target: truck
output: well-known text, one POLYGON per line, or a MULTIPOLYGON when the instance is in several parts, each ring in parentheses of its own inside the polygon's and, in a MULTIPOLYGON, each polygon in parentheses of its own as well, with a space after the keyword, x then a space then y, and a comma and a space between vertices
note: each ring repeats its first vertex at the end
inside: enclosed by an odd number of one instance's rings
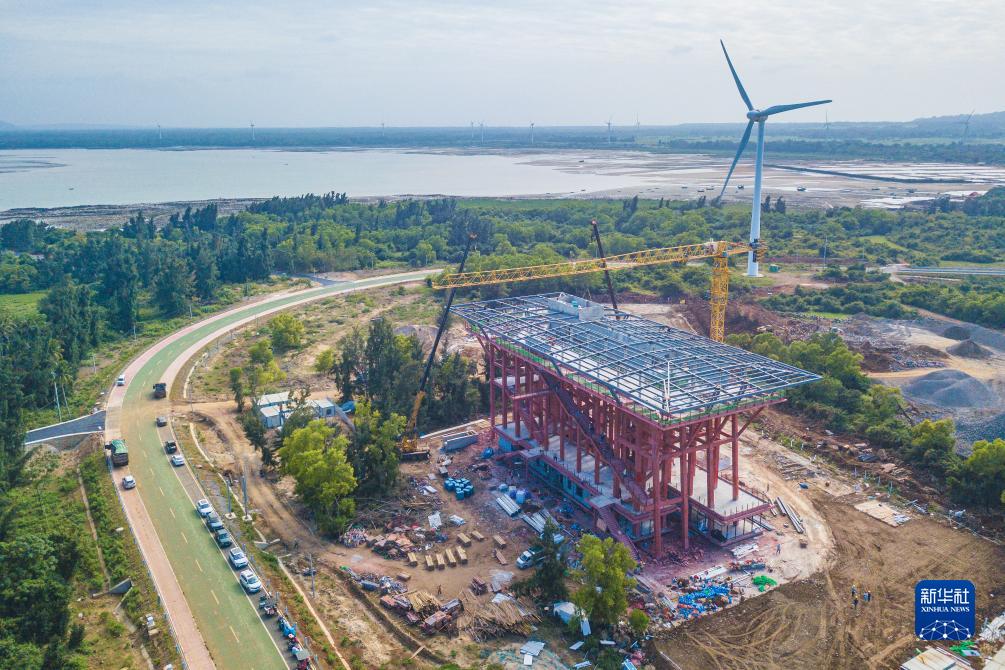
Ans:
POLYGON ((110 451, 112 464, 115 466, 122 466, 127 465, 129 461, 128 456, 128 451, 125 442, 121 439, 115 439, 106 445, 106 449, 110 451))
POLYGON ((153 397, 156 399, 162 399, 166 397, 167 393, 167 387, 166 382, 158 382, 153 385, 153 397))

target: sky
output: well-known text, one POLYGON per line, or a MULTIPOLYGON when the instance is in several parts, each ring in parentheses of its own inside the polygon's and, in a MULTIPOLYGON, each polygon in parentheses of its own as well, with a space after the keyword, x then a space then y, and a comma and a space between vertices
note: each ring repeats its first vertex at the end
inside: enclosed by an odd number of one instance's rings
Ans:
POLYGON ((999 0, 847 0, 831 2, 808 0, 721 0, 598 2, 591 0, 486 1, 372 0, 286 1, 0 0, 0 120, 20 125, 70 123, 179 127, 238 127, 253 122, 260 127, 379 126, 466 126, 472 121, 497 126, 603 125, 609 118, 617 125, 744 121, 745 110, 731 80, 718 41, 723 38, 755 107, 833 97, 832 105, 785 114, 785 121, 824 121, 825 108, 830 121, 907 120, 917 117, 1005 110, 1005 88, 999 86, 1005 62, 1005 4, 999 0))

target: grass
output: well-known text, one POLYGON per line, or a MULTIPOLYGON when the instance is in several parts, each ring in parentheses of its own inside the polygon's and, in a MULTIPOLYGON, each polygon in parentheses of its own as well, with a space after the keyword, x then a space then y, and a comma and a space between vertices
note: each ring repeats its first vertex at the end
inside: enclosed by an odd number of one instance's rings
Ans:
POLYGON ((6 312, 15 317, 21 317, 32 316, 38 312, 37 307, 40 300, 46 295, 47 291, 38 291, 34 292, 21 294, 6 294, 0 295, 0 312, 6 312))
POLYGON ((11 519, 7 540, 58 535, 74 538, 80 557, 78 569, 73 579, 68 632, 78 625, 83 628, 83 641, 75 654, 83 667, 138 669, 147 667, 138 648, 144 645, 157 668, 171 662, 180 667, 179 659, 172 640, 167 632, 152 640, 146 639, 143 617, 148 613, 160 614, 160 622, 164 619, 151 583, 130 533, 114 531, 126 523, 101 451, 94 451, 80 461, 80 471, 98 538, 97 543, 92 535, 78 479, 74 454, 35 456, 29 466, 32 476, 29 483, 11 489, 7 494, 15 513, 11 519), (120 597, 104 594, 104 577, 99 559, 99 546, 114 584, 126 575, 133 580, 133 587, 118 609, 120 597), (118 619, 126 615, 134 626, 128 627, 118 619))
POLYGON ((117 532, 116 528, 129 528, 111 478, 108 473, 103 452, 96 452, 85 457, 81 463, 80 469, 101 548, 112 585, 127 577, 132 580, 133 586, 123 600, 123 609, 134 626, 140 631, 145 630, 145 615, 154 612, 163 633, 159 636, 144 643, 156 668, 172 662, 180 668, 178 654, 165 624, 166 616, 161 606, 151 578, 132 533, 126 532, 117 532))
POLYGON ((888 239, 885 235, 871 235, 859 238, 859 240, 885 245, 896 250, 904 252, 911 252, 909 249, 888 239))
POLYGON ((815 317, 836 320, 844 320, 851 317, 847 314, 835 312, 815 311, 805 311, 798 314, 802 316, 815 317))

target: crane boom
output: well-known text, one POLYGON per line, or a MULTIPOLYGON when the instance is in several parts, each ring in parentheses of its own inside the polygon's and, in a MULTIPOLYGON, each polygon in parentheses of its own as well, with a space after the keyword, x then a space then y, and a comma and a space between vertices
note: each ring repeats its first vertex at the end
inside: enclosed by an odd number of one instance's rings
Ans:
POLYGON ((694 260, 713 259, 712 278, 710 293, 710 338, 719 342, 723 342, 725 331, 725 314, 728 297, 729 273, 728 260, 730 256, 747 254, 753 251, 759 260, 765 251, 763 243, 711 241, 705 243, 645 250, 604 257, 602 250, 598 258, 524 267, 467 272, 444 273, 432 279, 432 288, 451 289, 489 285, 514 281, 527 281, 609 271, 631 269, 644 266, 671 263, 683 263, 694 260))
POLYGON ((512 281, 525 281, 585 274, 607 270, 621 270, 650 265, 705 259, 723 255, 731 256, 745 254, 752 250, 751 244, 742 242, 709 242, 699 244, 644 250, 599 258, 569 261, 551 264, 492 270, 452 273, 445 273, 433 278, 432 283, 433 288, 460 288, 494 284, 512 281))

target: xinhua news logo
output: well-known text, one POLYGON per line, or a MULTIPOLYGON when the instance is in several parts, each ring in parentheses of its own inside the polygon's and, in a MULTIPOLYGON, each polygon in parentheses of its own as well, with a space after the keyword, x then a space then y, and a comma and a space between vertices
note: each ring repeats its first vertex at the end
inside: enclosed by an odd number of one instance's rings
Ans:
POLYGON ((968 640, 974 633, 976 624, 975 603, 975 588, 972 582, 965 580, 924 580, 918 582, 915 588, 915 634, 920 638, 926 640, 968 640))

